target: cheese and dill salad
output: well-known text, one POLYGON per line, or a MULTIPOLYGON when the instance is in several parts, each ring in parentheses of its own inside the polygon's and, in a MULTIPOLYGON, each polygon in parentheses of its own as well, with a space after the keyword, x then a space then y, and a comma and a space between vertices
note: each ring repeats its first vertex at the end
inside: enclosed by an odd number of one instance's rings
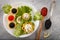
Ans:
POLYGON ((5 14, 9 15, 7 16, 8 24, 7 24, 10 29, 14 29, 14 32, 13 33, 17 37, 21 35, 24 35, 24 34, 29 34, 29 33, 32 33, 34 30, 35 29, 35 25, 33 21, 40 20, 42 19, 42 15, 40 14, 40 12, 37 12, 34 15, 32 19, 32 13, 31 12, 32 12, 32 8, 29 7, 29 6, 19 6, 17 8, 14 8, 11 5, 7 4, 2 7, 3 10, 5 14), (32 21, 32 20, 34 20, 32 21))

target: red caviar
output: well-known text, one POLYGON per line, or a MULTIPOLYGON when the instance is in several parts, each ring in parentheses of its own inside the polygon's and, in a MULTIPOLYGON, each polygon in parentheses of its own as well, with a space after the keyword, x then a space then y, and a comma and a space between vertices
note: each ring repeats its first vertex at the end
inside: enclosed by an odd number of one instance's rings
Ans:
POLYGON ((41 14, 42 16, 46 16, 48 11, 49 10, 45 7, 44 6, 41 10, 41 14))
POLYGON ((14 16, 13 15, 9 15, 8 18, 9 21, 13 21, 14 20, 14 16))

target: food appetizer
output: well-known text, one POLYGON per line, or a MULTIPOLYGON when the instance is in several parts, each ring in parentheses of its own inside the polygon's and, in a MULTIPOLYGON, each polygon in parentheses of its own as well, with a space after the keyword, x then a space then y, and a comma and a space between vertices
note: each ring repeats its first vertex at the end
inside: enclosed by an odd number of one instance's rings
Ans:
POLYGON ((42 14, 41 16, 40 12, 37 12, 33 15, 35 16, 32 16, 33 12, 32 14, 32 8, 28 6, 19 6, 15 8, 12 8, 14 7, 8 4, 6 6, 5 4, 2 8, 4 12, 4 13, 8 15, 7 17, 8 23, 7 25, 10 25, 8 26, 10 29, 14 29, 13 34, 17 37, 21 35, 32 33, 35 29, 35 25, 33 21, 40 20, 42 19, 42 14))

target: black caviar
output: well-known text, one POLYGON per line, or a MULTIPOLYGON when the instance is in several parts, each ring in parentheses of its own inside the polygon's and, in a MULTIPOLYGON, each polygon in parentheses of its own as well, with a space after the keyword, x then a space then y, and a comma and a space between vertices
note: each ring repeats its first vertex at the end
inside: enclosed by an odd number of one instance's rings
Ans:
POLYGON ((45 29, 49 29, 50 28, 52 23, 50 19, 49 19, 45 21, 45 29))
POLYGON ((10 28, 14 28, 15 27, 15 23, 11 22, 9 25, 10 28))
POLYGON ((17 13, 17 9, 15 8, 13 8, 12 11, 13 14, 17 13))

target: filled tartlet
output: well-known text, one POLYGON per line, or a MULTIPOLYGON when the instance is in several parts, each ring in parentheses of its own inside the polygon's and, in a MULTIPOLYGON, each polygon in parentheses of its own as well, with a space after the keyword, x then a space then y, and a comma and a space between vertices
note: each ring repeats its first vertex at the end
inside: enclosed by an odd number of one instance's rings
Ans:
POLYGON ((35 25, 31 22, 27 22, 23 24, 22 28, 26 33, 30 33, 33 32, 34 28, 35 25))
POLYGON ((14 15, 8 15, 7 19, 8 17, 8 21, 14 21, 15 17, 14 15))
POLYGON ((10 22, 8 22, 7 27, 9 30, 14 30, 16 26, 16 22, 12 21, 10 22))
POLYGON ((10 29, 11 29, 15 28, 15 24, 16 26, 15 22, 11 22, 8 24, 10 29))
POLYGON ((22 16, 23 19, 25 20, 29 20, 30 18, 30 14, 26 13, 25 12, 22 16))
POLYGON ((18 12, 17 8, 12 8, 11 11, 12 14, 16 14, 18 12))

